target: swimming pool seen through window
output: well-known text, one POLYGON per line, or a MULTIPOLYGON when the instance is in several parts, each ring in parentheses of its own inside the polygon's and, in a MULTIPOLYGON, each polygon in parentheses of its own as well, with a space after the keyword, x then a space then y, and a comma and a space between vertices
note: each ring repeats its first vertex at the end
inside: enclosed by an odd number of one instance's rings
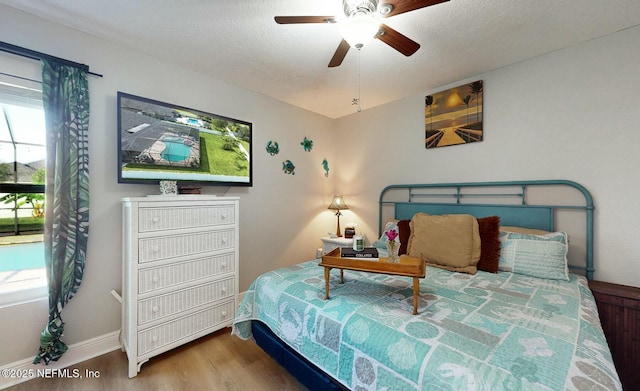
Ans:
POLYGON ((43 236, 45 213, 45 196, 44 192, 46 147, 45 142, 46 136, 44 115, 40 86, 34 81, 12 80, 4 76, 0 78, 0 306, 9 304, 13 301, 22 301, 39 296, 46 295, 46 278, 44 260, 43 236), (26 296, 19 293, 30 292, 26 296))

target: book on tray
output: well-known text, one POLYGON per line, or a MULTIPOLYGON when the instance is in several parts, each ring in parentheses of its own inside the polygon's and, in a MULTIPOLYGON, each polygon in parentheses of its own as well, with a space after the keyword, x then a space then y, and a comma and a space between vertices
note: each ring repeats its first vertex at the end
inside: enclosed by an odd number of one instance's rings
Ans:
POLYGON ((340 251, 341 257, 356 258, 378 258, 378 250, 374 247, 366 247, 361 251, 357 251, 350 247, 341 247, 340 251))

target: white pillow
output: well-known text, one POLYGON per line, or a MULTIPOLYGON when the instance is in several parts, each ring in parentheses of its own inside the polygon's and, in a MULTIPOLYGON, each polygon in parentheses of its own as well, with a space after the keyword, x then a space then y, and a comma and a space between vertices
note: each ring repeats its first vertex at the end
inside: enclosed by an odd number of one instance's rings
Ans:
POLYGON ((568 273, 567 256, 568 247, 567 242, 567 234, 563 232, 555 232, 543 235, 506 232, 502 231, 499 236, 501 243, 501 252, 499 262, 499 270, 522 274, 540 278, 563 280, 569 281, 568 273))
MULTIPOLYGON (((397 224, 397 220, 394 221, 390 221, 386 223, 383 231, 380 237, 373 243, 374 247, 382 249, 386 249, 386 245, 387 239, 386 232, 395 229, 397 233, 399 230, 397 224)), ((399 241, 399 238, 396 238, 396 241, 399 241)))

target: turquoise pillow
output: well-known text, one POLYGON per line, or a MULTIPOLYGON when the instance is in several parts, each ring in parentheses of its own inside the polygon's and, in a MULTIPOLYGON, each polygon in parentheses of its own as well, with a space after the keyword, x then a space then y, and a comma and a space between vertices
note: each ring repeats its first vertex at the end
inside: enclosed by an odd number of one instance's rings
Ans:
POLYGON ((566 232, 555 232, 543 235, 526 234, 500 231, 501 250, 499 262, 499 270, 511 272, 541 278, 569 281, 567 258, 568 244, 566 232))

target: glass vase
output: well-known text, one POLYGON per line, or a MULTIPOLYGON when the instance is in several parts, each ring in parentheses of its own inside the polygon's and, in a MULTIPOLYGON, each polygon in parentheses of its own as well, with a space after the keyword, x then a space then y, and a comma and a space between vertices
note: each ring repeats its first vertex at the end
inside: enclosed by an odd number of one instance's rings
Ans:
POLYGON ((399 263, 399 255, 398 255, 400 244, 394 241, 387 241, 386 245, 388 256, 388 262, 393 263, 399 263))

